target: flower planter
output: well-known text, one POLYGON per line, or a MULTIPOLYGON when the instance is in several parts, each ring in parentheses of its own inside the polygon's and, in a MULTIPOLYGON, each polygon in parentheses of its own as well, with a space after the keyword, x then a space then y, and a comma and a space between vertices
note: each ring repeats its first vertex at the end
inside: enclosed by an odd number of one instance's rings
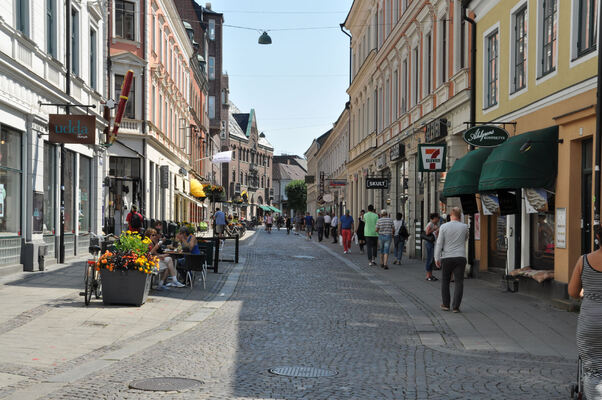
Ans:
POLYGON ((110 271, 105 268, 101 269, 102 295, 104 304, 115 304, 140 306, 145 303, 150 289, 151 279, 152 275, 135 270, 118 270, 110 271))

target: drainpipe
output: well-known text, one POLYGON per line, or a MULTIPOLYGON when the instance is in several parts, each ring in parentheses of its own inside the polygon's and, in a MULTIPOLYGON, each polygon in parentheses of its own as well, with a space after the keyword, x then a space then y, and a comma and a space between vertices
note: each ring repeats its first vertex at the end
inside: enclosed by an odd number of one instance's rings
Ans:
POLYGON ((351 80, 352 82, 351 76, 352 56, 352 46, 351 48, 352 37, 349 33, 344 30, 344 23, 340 23, 340 28, 343 33, 348 36, 350 41, 349 56, 349 85, 351 85, 351 80))
MULTIPOLYGON (((470 123, 471 127, 475 125, 476 117, 476 55, 477 57, 476 50, 477 41, 476 32, 476 21, 466 15, 466 8, 463 3, 462 10, 462 19, 471 24, 471 50, 470 79, 470 123)), ((468 263, 471 267, 470 274, 471 277, 475 277, 477 273, 474 263, 475 255, 475 220, 474 215, 470 215, 468 250, 468 263)), ((470 149, 471 151, 475 149, 471 144, 470 149)))
MULTIPOLYGON (((147 166, 146 135, 146 106, 147 108, 146 99, 146 82, 147 76, 145 72, 147 67, 145 65, 141 72, 142 94, 142 116, 141 120, 142 140, 142 159, 143 167, 141 170, 141 180, 140 189, 142 193, 140 199, 141 203, 139 209, 142 210, 143 215, 147 215, 147 220, 149 220, 146 208, 146 198, 147 166)), ((148 30, 144 28, 144 37, 142 41, 142 54, 146 59, 146 48, 147 34, 148 30)), ((143 26, 147 27, 146 1, 142 1, 143 26)))
MULTIPOLYGON (((602 149, 602 119, 600 114, 602 111, 602 86, 600 76, 602 76, 602 59, 600 56, 600 50, 602 47, 602 39, 601 35, 602 29, 600 25, 602 22, 602 13, 599 13, 598 31, 598 59, 597 92, 596 115, 595 150, 595 156, 594 183, 595 187, 594 192, 594 219, 593 224, 595 234, 599 229, 600 223, 600 199, 601 179, 600 168, 602 149)), ((596 235, 594 234, 593 239, 593 249, 597 249, 600 245, 595 239, 596 235)))
MULTIPOLYGON (((352 80, 352 37, 349 33, 344 30, 344 23, 340 23, 340 28, 343 33, 349 37, 350 44, 349 51, 349 86, 351 86, 352 80)), ((348 142, 347 153, 351 147, 351 134, 352 136, 351 127, 351 120, 352 116, 351 109, 351 98, 349 94, 349 99, 345 107, 349 109, 348 122, 348 142)))

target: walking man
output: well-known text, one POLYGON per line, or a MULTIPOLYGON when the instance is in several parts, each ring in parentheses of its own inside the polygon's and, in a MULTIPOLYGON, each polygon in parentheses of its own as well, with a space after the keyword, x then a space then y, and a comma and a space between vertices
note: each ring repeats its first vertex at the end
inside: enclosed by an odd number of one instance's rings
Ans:
POLYGON ((367 254, 369 261, 369 266, 376 266, 375 262, 377 249, 378 238, 378 234, 376 231, 376 226, 378 219, 378 215, 374 211, 374 206, 369 204, 368 208, 368 212, 364 214, 364 235, 366 240, 367 250, 367 254))
POLYGON ((131 210, 128 214, 126 218, 126 222, 128 223, 128 230, 132 232, 139 232, 142 227, 143 223, 143 217, 137 210, 136 204, 131 204, 131 210))
POLYGON ((353 218, 350 214, 350 210, 346 210, 344 215, 340 218, 340 223, 339 223, 343 244, 344 249, 344 253, 347 254, 351 253, 350 249, 351 243, 352 233, 354 229, 354 222, 353 218))
POLYGON ((375 230, 378 234, 379 248, 381 267, 384 269, 388 269, 388 257, 390 250, 390 246, 392 238, 394 231, 394 225, 393 220, 389 218, 387 210, 383 209, 381 212, 381 216, 378 220, 376 225, 375 230))
POLYGON ((220 237, 222 237, 225 230, 226 222, 226 220, 224 212, 219 209, 221 208, 216 208, 216 211, 214 215, 215 226, 215 230, 214 234, 216 234, 220 237))
POLYGON ((318 236, 318 241, 321 242, 323 238, 325 221, 325 218, 322 212, 319 212, 317 217, 316 220, 316 228, 318 236))
POLYGON ((331 232, 333 239, 333 243, 335 243, 336 245, 338 238, 337 232, 338 224, 338 217, 333 212, 333 215, 331 219, 331 232))
POLYGON ((305 218, 305 226, 307 235, 307 239, 310 240, 312 239, 312 235, 314 222, 313 216, 311 216, 309 212, 307 212, 305 218))
POLYGON ((451 221, 442 225, 439 229, 439 232, 435 247, 435 261, 437 266, 442 268, 442 283, 441 290, 442 300, 441 309, 448 311, 450 308, 450 281, 452 273, 454 277, 454 296, 452 306, 453 313, 459 313, 463 294, 463 288, 464 270, 467 262, 465 248, 465 244, 469 235, 469 230, 468 226, 460 221, 461 217, 461 212, 459 207, 454 207, 451 211, 451 221))
POLYGON ((329 237, 329 236, 331 225, 331 217, 329 213, 326 213, 324 216, 324 236, 327 240, 329 237))

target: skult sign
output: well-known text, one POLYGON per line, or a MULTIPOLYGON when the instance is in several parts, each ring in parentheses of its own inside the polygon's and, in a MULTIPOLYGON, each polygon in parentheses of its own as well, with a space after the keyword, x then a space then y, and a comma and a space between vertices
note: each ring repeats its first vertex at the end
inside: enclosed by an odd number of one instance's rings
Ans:
POLYGON ((480 147, 495 147, 505 142, 509 136, 508 132, 504 129, 491 125, 482 125, 473 127, 465 131, 463 135, 463 138, 465 142, 473 146, 480 147))
POLYGON ((366 181, 366 189, 388 189, 389 187, 389 180, 386 178, 367 178, 366 181))
POLYGON ((444 172, 446 169, 446 146, 442 145, 418 144, 419 164, 419 172, 444 172))
POLYGON ((49 117, 49 140, 53 143, 67 143, 90 144, 95 144, 95 117, 91 115, 73 115, 51 114, 49 117))

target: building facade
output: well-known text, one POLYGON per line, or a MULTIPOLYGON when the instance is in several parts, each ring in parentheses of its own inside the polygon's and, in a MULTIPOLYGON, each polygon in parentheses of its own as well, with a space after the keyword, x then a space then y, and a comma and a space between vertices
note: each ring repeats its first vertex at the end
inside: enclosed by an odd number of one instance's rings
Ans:
POLYGON ((106 122, 100 115, 106 81, 101 67, 106 23, 103 11, 97 3, 72 3, 69 8, 55 0, 35 1, 3 1, 0 13, 0 51, 3 55, 0 65, 1 86, 0 91, 0 244, 0 273, 22 269, 37 270, 49 263, 88 253, 90 233, 99 233, 101 226, 101 189, 102 175, 97 172, 103 168, 103 132, 106 122), (49 114, 68 114, 78 115, 91 114, 94 120, 91 130, 95 138, 92 144, 58 144, 49 137, 49 114), (61 224, 61 198, 64 205, 64 224, 61 224))
POLYGON ((313 140, 312 143, 304 155, 307 162, 306 184, 307 188, 307 210, 314 214, 324 203, 323 197, 324 191, 324 182, 321 181, 321 175, 318 169, 318 163, 319 159, 317 156, 319 150, 333 130, 330 129, 319 137, 313 140))
MULTIPOLYGON (((446 213, 447 207, 459 204, 456 200, 441 197, 446 172, 420 172, 418 168, 418 144, 439 143, 447 145, 446 162, 450 165, 469 150, 461 136, 469 119, 469 71, 466 56, 468 52, 466 26, 462 19, 462 5, 460 1, 445 0, 433 1, 382 1, 355 1, 344 24, 351 33, 351 81, 348 91, 351 104, 350 115, 351 125, 348 173, 352 213, 356 215, 371 203, 378 209, 386 209, 391 213, 401 212, 405 217, 410 231, 420 232, 431 212, 446 213), (389 184, 387 189, 366 189, 366 181, 371 178, 386 178, 389 184)), ((411 234, 406 250, 411 255, 421 255, 421 241, 411 234)))
POLYGON ((228 108, 230 113, 229 133, 230 149, 233 155, 232 160, 229 164, 230 178, 230 191, 234 193, 234 200, 227 205, 231 210, 244 218, 250 218, 257 215, 263 207, 271 205, 274 197, 274 189, 272 183, 273 147, 266 138, 264 133, 260 133, 257 126, 257 121, 255 110, 251 109, 249 113, 242 113, 231 101, 228 108))
MULTIPOLYGON (((567 298, 566 286, 579 255, 591 251, 593 240, 593 174, 597 65, 598 2, 593 1, 524 0, 520 1, 469 1, 466 6, 475 14, 477 39, 476 90, 477 121, 503 121, 510 135, 508 141, 493 150, 483 163, 476 197, 480 213, 480 222, 476 244, 476 253, 481 271, 509 271, 524 267, 553 272, 553 279, 538 285, 537 289, 553 297, 567 298), (510 167, 495 173, 490 166, 505 150, 507 165, 521 165, 520 175, 510 167), (483 207, 484 201, 491 197, 500 199, 500 210, 491 212, 483 207), (509 211, 503 211, 502 200, 510 196, 516 206, 509 211), (534 198, 541 200, 538 207, 534 198)), ((525 287, 533 284, 525 282, 525 287)))
MULTIPOLYGON (((294 180, 304 180, 307 173, 307 162, 306 160, 294 155, 281 155, 273 157, 272 177, 273 181, 274 194, 273 205, 287 215, 291 216, 291 211, 288 202, 288 198, 286 194, 286 186, 294 180)), ((311 210, 309 206, 307 210, 311 210)))

